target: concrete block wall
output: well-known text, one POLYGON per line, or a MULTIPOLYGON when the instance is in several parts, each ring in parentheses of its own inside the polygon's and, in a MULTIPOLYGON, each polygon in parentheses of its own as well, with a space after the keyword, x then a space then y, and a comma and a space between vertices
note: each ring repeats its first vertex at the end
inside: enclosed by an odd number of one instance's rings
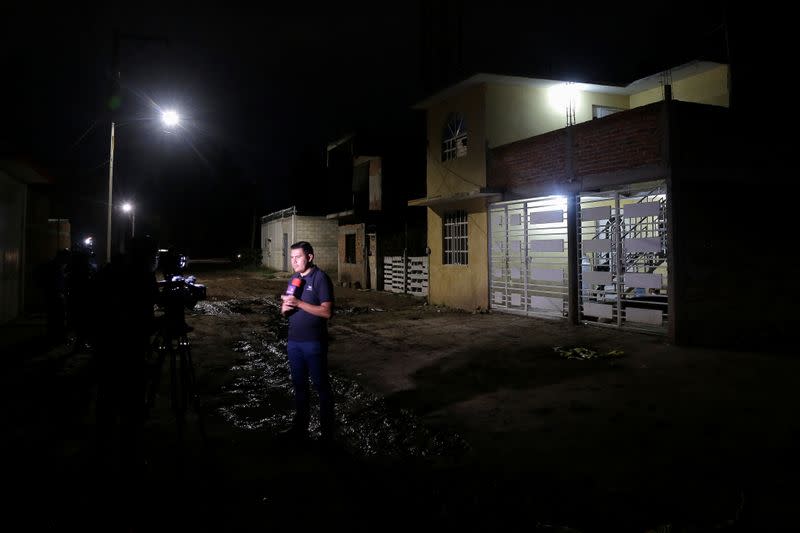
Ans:
POLYGON ((315 262, 321 268, 329 272, 337 272, 337 235, 338 229, 336 220, 329 220, 324 217, 294 215, 285 218, 272 220, 262 224, 261 237, 262 250, 264 250, 262 264, 277 271, 284 270, 284 256, 286 256, 286 271, 292 270, 288 258, 289 251, 283 249, 284 245, 283 234, 287 235, 287 247, 299 241, 309 241, 315 249, 315 262))
POLYGON ((336 272, 338 263, 337 250, 337 241, 338 223, 334 220, 330 220, 323 217, 297 216, 295 223, 296 236, 293 242, 297 242, 303 240, 311 243, 315 251, 315 263, 323 270, 329 273, 336 272))

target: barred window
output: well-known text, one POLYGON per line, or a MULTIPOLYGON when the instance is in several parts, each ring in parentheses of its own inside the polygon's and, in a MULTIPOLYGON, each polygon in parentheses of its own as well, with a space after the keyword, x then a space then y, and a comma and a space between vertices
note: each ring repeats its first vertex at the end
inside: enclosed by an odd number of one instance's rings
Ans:
POLYGON ((467 214, 464 210, 445 212, 443 223, 443 264, 460 265, 468 265, 468 221, 467 214))
POLYGON ((345 263, 352 264, 356 263, 356 234, 345 234, 345 263))
POLYGON ((449 115, 442 132, 442 149, 441 158, 443 162, 462 157, 467 155, 467 132, 466 123, 462 115, 454 113, 449 115))

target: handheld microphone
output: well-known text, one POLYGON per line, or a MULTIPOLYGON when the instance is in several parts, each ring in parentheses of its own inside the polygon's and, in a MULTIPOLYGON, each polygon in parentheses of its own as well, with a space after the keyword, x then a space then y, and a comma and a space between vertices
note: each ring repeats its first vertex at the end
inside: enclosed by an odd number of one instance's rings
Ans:
POLYGON ((295 296, 299 298, 298 293, 301 288, 303 284, 303 280, 298 277, 292 279, 287 287, 285 294, 291 296, 295 296))

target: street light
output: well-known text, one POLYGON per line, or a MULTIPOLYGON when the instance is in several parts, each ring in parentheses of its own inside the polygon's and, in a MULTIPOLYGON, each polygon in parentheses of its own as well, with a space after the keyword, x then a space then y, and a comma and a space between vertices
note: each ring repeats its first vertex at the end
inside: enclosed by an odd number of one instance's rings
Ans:
POLYGON ((135 212, 134 208, 132 204, 127 202, 122 205, 122 210, 127 213, 130 213, 131 221, 131 237, 133 238, 135 235, 135 212))
MULTIPOLYGON (((108 196, 107 227, 106 250, 106 262, 110 262, 111 256, 111 228, 113 200, 113 177, 115 144, 115 130, 116 124, 113 120, 111 123, 110 148, 109 163, 108 196)), ((161 112, 161 121, 168 127, 174 127, 178 125, 180 118, 177 112, 173 110, 166 110, 161 112)), ((132 222, 132 237, 133 235, 133 220, 132 222)))
POLYGON ((162 122, 167 126, 172 127, 176 126, 179 122, 180 118, 177 112, 173 110, 167 110, 162 113, 162 122))

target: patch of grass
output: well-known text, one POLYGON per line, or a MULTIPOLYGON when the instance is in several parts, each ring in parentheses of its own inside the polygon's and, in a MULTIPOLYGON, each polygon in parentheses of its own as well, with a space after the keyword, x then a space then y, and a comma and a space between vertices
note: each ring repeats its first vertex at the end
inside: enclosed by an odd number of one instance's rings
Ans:
POLYGON ((555 346, 553 349, 556 353, 562 357, 569 359, 581 359, 585 360, 596 359, 612 359, 624 356, 624 351, 618 349, 614 349, 602 352, 595 348, 578 346, 572 347, 567 347, 555 346))

